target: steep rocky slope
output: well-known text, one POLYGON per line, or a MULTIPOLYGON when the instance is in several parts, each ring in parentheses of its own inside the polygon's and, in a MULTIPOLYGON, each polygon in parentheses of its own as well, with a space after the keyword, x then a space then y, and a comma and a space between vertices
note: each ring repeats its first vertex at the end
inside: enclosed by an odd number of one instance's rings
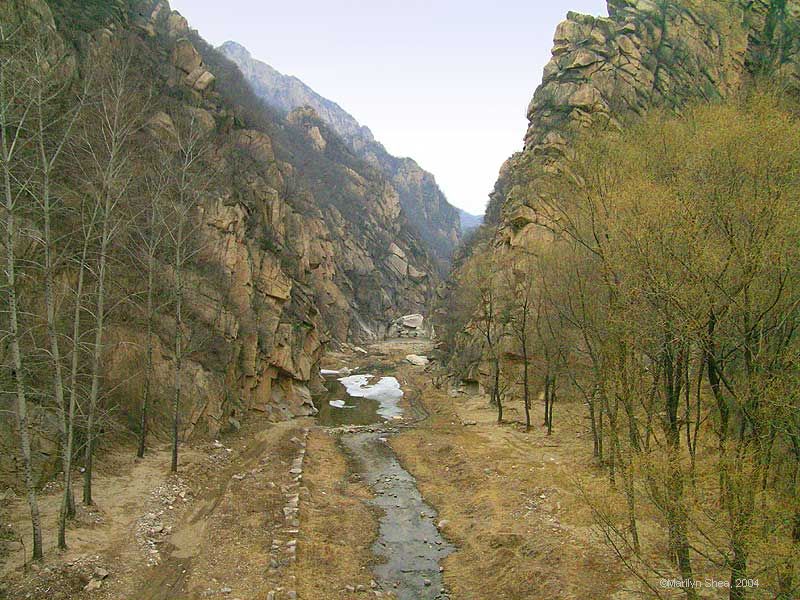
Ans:
POLYGON ((525 149, 504 166, 488 212, 503 231, 503 239, 518 234, 534 221, 535 198, 516 198, 507 184, 515 177, 523 177, 531 168, 520 163, 530 159, 541 165, 555 165, 567 146, 571 135, 590 124, 606 123, 608 127, 621 127, 630 119, 653 107, 677 108, 691 100, 713 101, 734 96, 755 76, 770 72, 794 86, 800 85, 800 39, 797 35, 800 21, 800 3, 793 0, 682 0, 669 2, 650 0, 608 0, 609 18, 598 18, 572 13, 556 29, 551 61, 545 66, 542 83, 537 89, 528 108, 529 127, 525 136, 525 149))
MULTIPOLYGON (((517 251, 542 234, 538 204, 537 178, 544 174, 563 174, 563 159, 570 150, 570 140, 579 132, 591 127, 623 128, 651 108, 678 110, 689 101, 712 102, 734 97, 756 79, 768 76, 773 83, 797 90, 800 84, 800 2, 796 0, 608 0, 608 17, 594 17, 571 12, 556 29, 551 59, 545 68, 541 85, 536 89, 527 111, 529 125, 524 140, 524 150, 515 154, 503 164, 487 209, 483 236, 489 241, 469 247, 468 252, 493 254, 497 264, 507 264, 505 254, 517 251)), ((476 351, 481 341, 467 334, 461 340, 476 351)))
POLYGON ((400 158, 390 155, 382 145, 375 140, 371 132, 337 104, 323 97, 295 77, 282 74, 269 65, 253 58, 247 49, 235 42, 228 41, 218 49, 238 65, 257 95, 276 108, 288 112, 304 106, 311 107, 324 122, 343 138, 355 153, 381 170, 390 181, 397 192, 403 209, 409 220, 432 250, 443 272, 449 263, 452 252, 459 240, 461 231, 458 209, 449 204, 431 174, 421 168, 411 158, 400 158))
MULTIPOLYGON (((98 57, 130 63, 131 74, 146 107, 140 132, 142 148, 152 143, 173 144, 178 127, 190 121, 205 134, 214 172, 194 214, 198 252, 188 270, 186 339, 198 340, 184 362, 183 436, 218 433, 250 410, 264 411, 276 419, 313 413, 311 391, 319 386, 319 361, 328 340, 355 341, 379 337, 392 318, 411 312, 426 312, 438 275, 426 249, 405 218, 396 189, 379 170, 357 156, 313 111, 297 110, 287 116, 267 107, 252 94, 237 68, 190 30, 186 20, 163 0, 134 0, 109 3, 66 1, 18 0, 3 4, 0 14, 3 23, 34 23, 61 39, 60 46, 69 48, 72 77, 79 81, 98 57)), ((141 390, 138 374, 143 363, 144 334, 138 317, 111 312, 105 351, 105 400, 122 429, 135 422, 141 390)), ((167 422, 158 417, 167 413, 173 374, 169 314, 159 317, 155 352, 154 429, 167 422)), ((35 461, 39 466, 57 459, 54 409, 45 402, 33 407, 35 461)), ((4 419, 0 439, 5 446, 0 471, 4 480, 16 469, 10 421, 4 419)), ((123 281, 131 272, 123 266, 113 275, 123 281)), ((9 409, 10 395, 4 395, 3 410, 9 409)), ((63 277, 70 279, 70 266, 65 263, 63 277)))

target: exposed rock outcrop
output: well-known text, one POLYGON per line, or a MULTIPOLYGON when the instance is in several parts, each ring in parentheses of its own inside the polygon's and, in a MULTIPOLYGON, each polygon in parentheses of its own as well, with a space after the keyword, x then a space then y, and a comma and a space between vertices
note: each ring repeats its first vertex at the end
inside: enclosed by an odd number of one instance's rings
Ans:
MULTIPOLYGON (((515 232, 533 222, 534 216, 525 206, 535 208, 535 198, 515 198, 505 181, 513 170, 513 177, 526 177, 520 163, 531 159, 547 168, 557 163, 575 132, 593 123, 622 128, 626 121, 653 107, 677 108, 691 100, 717 100, 732 97, 755 75, 770 71, 791 86, 800 86, 800 39, 793 35, 800 20, 800 4, 795 0, 682 0, 675 2, 661 2, 653 0, 608 0, 609 17, 596 18, 571 12, 556 30, 551 60, 544 69, 542 84, 538 87, 528 108, 529 125, 525 138, 525 149, 504 166, 488 212, 489 217, 504 230, 512 228, 515 232)), ((510 231, 504 231, 503 240, 510 241, 510 231)))
MULTIPOLYGON (((620 129, 654 107, 679 111, 687 102, 724 100, 735 96, 756 77, 766 75, 790 89, 800 90, 800 1, 790 0, 608 0, 609 17, 592 17, 571 12, 555 31, 551 58, 527 110, 529 122, 523 149, 504 162, 487 209, 485 234, 491 241, 480 245, 478 251, 493 253, 497 264, 510 264, 508 255, 543 235, 536 179, 543 174, 564 173, 564 158, 576 133, 589 127, 620 129)), ((470 371, 466 378, 485 380, 487 373, 481 372, 481 339, 466 332, 460 339, 463 346, 455 351, 470 371)))
MULTIPOLYGON (((398 158, 390 155, 380 143, 375 140, 371 132, 337 104, 321 96, 297 78, 282 74, 267 64, 254 59, 246 48, 234 42, 227 42, 218 49, 237 64, 257 95, 273 106, 288 113, 306 107, 312 110, 322 122, 339 135, 354 153, 382 171, 395 189, 407 218, 426 244, 431 248, 443 274, 446 270, 452 253, 460 238, 461 228, 458 209, 450 205, 436 183, 434 177, 409 158, 398 158)), ((310 128, 308 134, 319 150, 323 150, 326 142, 319 129, 310 128)))
MULTIPOLYGON (((0 9, 0 17, 38 21, 76 43, 68 68, 99 56, 107 58, 136 48, 130 62, 144 95, 153 89, 141 127, 143 147, 150 141, 167 148, 177 145, 180 128, 191 122, 205 135, 212 175, 191 216, 198 249, 186 271, 186 338, 195 342, 183 365, 182 436, 215 435, 250 411, 261 411, 274 420, 316 413, 311 393, 320 390, 319 362, 326 343, 372 339, 384 334, 386 320, 412 312, 426 312, 438 275, 430 255, 404 215, 398 193, 384 174, 354 154, 338 134, 311 109, 301 109, 288 116, 268 109, 252 94, 237 68, 190 30, 186 20, 163 0, 134 0, 128 16, 114 11, 115 23, 99 18, 78 31, 57 9, 80 15, 80 2, 51 3, 56 17, 42 0, 16 0, 0 9)), ((120 428, 136 422, 141 393, 144 335, 136 314, 120 318, 112 310, 104 350, 104 402, 113 403, 120 428)), ((152 419, 154 434, 167 422, 174 370, 171 337, 175 321, 166 309, 156 323, 152 419)), ((36 471, 45 478, 58 460, 57 419, 52 405, 31 406, 36 471)), ((16 439, 7 420, 2 423, 0 477, 3 482, 14 482, 16 439)), ((168 287, 174 275, 165 263, 159 277, 168 287)), ((72 276, 66 260, 64 278, 72 276)))

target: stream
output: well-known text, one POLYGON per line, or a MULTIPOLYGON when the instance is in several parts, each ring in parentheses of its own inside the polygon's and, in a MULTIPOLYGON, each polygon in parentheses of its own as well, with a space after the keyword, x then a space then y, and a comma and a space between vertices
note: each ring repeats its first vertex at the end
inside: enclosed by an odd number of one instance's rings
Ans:
POLYGON ((396 378, 388 376, 354 375, 339 377, 333 373, 326 373, 327 394, 323 396, 319 408, 320 425, 342 428, 341 443, 375 496, 369 503, 382 511, 378 536, 371 549, 381 562, 373 567, 374 578, 382 590, 392 591, 399 600, 447 599, 438 562, 456 549, 441 536, 436 524, 436 511, 425 502, 412 475, 403 468, 388 443, 389 436, 397 432, 395 425, 403 421, 403 412, 399 403, 404 393, 396 378))

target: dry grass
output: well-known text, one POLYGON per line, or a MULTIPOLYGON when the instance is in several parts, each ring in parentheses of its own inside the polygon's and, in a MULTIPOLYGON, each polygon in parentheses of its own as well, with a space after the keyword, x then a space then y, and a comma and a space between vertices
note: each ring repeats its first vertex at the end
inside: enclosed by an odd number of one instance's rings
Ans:
POLYGON ((349 477, 348 465, 334 438, 323 430, 314 430, 309 437, 305 476, 309 491, 309 500, 301 503, 301 534, 298 547, 298 557, 294 573, 297 579, 297 590, 300 598, 323 600, 342 597, 346 585, 356 586, 363 585, 369 590, 371 575, 369 567, 373 557, 370 547, 377 533, 377 519, 364 502, 371 496, 368 488, 349 477))
MULTIPOLYGON (((433 387, 423 374, 408 370, 407 382, 420 390, 431 415, 429 422, 394 439, 392 444, 408 470, 414 474, 424 497, 440 511, 440 518, 448 521, 443 533, 458 546, 458 551, 445 560, 445 579, 455 598, 467 600, 539 598, 609 598, 624 587, 627 574, 594 529, 591 511, 577 492, 578 477, 592 487, 606 488, 602 474, 591 458, 590 434, 584 425, 580 406, 563 404, 557 407, 554 436, 548 437, 540 426, 527 434, 517 424, 498 425, 485 397, 451 396, 433 387), (463 421, 477 421, 477 426, 462 426, 463 421)), ((509 404, 507 413, 512 419, 521 409, 509 404)))

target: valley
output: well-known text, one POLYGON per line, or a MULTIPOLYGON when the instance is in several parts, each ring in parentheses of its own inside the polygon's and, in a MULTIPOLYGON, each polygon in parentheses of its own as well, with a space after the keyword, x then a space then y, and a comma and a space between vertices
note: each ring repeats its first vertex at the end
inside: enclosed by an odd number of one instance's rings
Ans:
MULTIPOLYGON (((608 585, 623 577, 610 554, 591 545, 594 538, 571 488, 571 476, 581 471, 594 477, 590 454, 578 442, 589 433, 572 406, 565 406, 564 431, 552 438, 536 435, 531 439, 513 421, 498 430, 485 396, 467 397, 461 390, 436 387, 431 372, 410 364, 404 356, 429 352, 432 343, 424 339, 399 339, 368 345, 366 355, 355 352, 330 353, 322 363, 334 370, 392 373, 403 387, 400 418, 373 417, 370 424, 323 424, 311 417, 277 424, 253 418, 239 432, 184 450, 184 471, 164 479, 169 450, 158 450, 140 462, 132 460, 130 450, 121 449, 98 466, 96 518, 81 515, 70 529, 71 549, 59 555, 47 540, 48 561, 25 575, 18 569, 23 553, 14 553, 1 574, 9 597, 52 598, 249 598, 258 599, 374 597, 401 598, 558 598, 567 593, 578 598, 594 598, 599 591, 588 569, 603 568, 608 585)), ((26 506, 20 499, 5 506, 15 527, 24 530, 26 506)), ((55 489, 41 499, 45 519, 54 519, 58 499, 55 489)), ((518 415, 521 407, 510 405, 507 410, 518 415)))
POLYGON ((375 98, 371 79, 391 56, 414 66, 392 73, 393 98, 365 104, 396 119, 384 143, 343 107, 216 30, 213 44, 166 0, 4 0, 0 5, 0 584, 1 600, 322 600, 368 598, 407 600, 707 600, 795 600, 800 592, 800 0, 607 0, 599 17, 570 11, 566 0, 536 6, 535 20, 559 18, 540 79, 512 61, 505 42, 522 43, 526 53, 542 40, 519 34, 518 6, 497 10, 479 3, 430 3, 421 14, 448 6, 447 24, 377 2, 362 11, 322 2, 289 24, 272 5, 239 11, 196 0, 215 20, 233 16, 252 51, 270 55, 268 29, 294 49, 282 55, 348 77, 353 99, 375 98), (404 136, 421 152, 432 122, 449 150, 440 156, 450 184, 472 180, 498 114, 490 99, 507 92, 475 77, 479 71, 530 86, 527 123, 500 169, 482 216, 451 204, 436 178, 415 160, 386 150, 404 136), (460 80, 459 105, 441 113, 440 93, 460 80), (305 26, 315 24, 343 41, 334 53, 305 26), (436 45, 435 57, 409 41, 417 36, 436 45))

